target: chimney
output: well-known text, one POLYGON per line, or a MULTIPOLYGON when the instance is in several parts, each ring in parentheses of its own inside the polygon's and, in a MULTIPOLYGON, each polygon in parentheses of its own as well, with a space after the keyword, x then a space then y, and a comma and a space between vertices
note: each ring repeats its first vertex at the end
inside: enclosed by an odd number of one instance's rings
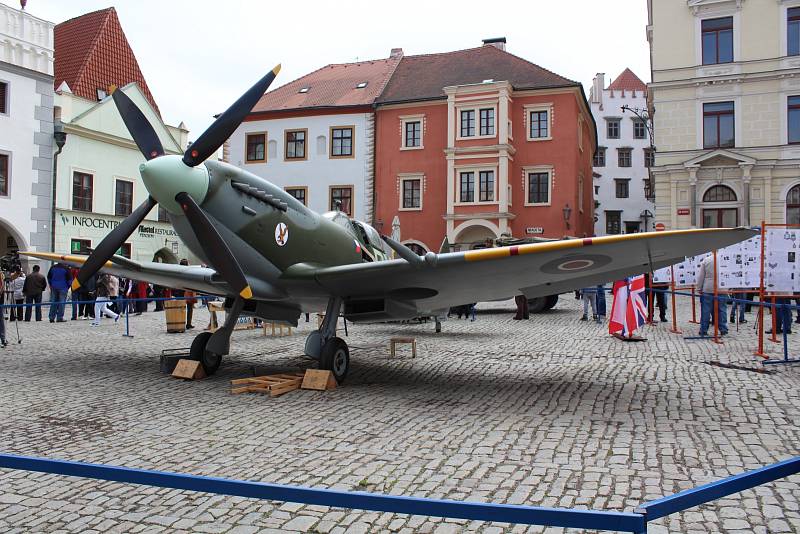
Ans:
POLYGON ((600 104, 602 109, 603 94, 604 86, 604 73, 597 73, 593 81, 591 93, 591 102, 600 104))
POLYGON ((392 59, 402 58, 404 55, 403 49, 401 48, 392 48, 390 54, 389 58, 392 59))
POLYGON ((483 46, 493 46, 501 50, 506 51, 506 37, 499 37, 497 38, 490 38, 482 40, 483 46))

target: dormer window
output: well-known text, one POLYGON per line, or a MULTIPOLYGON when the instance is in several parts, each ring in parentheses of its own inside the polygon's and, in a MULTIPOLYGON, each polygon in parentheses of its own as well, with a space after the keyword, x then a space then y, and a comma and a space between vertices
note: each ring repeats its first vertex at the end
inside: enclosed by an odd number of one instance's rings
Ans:
POLYGON ((101 101, 107 97, 107 93, 105 89, 97 88, 96 91, 98 101, 101 101))
POLYGON ((365 81, 357 84, 356 88, 361 89, 365 88, 368 84, 369 83, 365 81))
POLYGON ((308 93, 310 88, 311 87, 303 87, 297 92, 300 93, 308 93))

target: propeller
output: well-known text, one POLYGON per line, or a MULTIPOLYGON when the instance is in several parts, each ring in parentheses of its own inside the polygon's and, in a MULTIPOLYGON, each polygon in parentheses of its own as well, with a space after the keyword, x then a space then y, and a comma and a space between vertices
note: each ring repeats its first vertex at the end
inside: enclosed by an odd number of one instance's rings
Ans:
POLYGON ((194 141, 184 154, 183 161, 187 166, 194 167, 212 155, 231 135, 242 122, 266 91, 282 67, 278 65, 257 82, 233 104, 215 120, 201 136, 194 141))
POLYGON ((190 223, 207 258, 213 263, 215 268, 226 282, 243 298, 248 299, 252 297, 252 291, 238 262, 225 242, 202 209, 191 196, 183 192, 176 195, 176 199, 190 223))
POLYGON ((133 233, 146 216, 157 204, 156 200, 149 195, 146 200, 108 234, 92 252, 80 269, 72 284, 73 291, 78 289, 98 271, 116 252, 125 242, 128 237, 133 233))
MULTIPOLYGON (((205 254, 225 281, 243 298, 248 299, 253 296, 240 265, 203 210, 187 192, 180 192, 175 197, 193 228, 205 254)), ((184 153, 182 160, 188 167, 195 167, 212 155, 232 134, 266 91, 280 70, 280 64, 258 81, 219 117, 184 153)), ((145 217, 158 203, 154 196, 149 197, 105 237, 83 264, 72 284, 73 290, 78 289, 98 271, 116 252, 136 229, 145 217)), ((137 146, 148 161, 166 154, 156 132, 142 112, 130 98, 119 89, 111 93, 114 102, 128 130, 137 146)))
POLYGON ((142 153, 148 161, 156 157, 164 155, 164 149, 155 131, 140 109, 135 104, 122 90, 116 90, 111 94, 115 104, 124 122, 134 141, 142 153))

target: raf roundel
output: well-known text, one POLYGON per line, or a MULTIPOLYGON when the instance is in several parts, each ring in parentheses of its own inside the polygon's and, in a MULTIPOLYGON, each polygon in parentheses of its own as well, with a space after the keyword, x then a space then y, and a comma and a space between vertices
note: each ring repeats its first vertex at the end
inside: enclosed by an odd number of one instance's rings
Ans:
POLYGON ((275 232, 275 240, 278 246, 284 246, 288 242, 289 234, 288 228, 286 224, 281 222, 276 225, 275 232))

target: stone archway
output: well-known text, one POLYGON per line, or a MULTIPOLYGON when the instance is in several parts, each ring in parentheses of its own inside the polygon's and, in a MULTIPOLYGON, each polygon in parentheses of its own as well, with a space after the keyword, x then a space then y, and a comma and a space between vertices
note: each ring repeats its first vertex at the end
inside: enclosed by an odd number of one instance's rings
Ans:
MULTIPOLYGON (((20 251, 29 250, 28 244, 23 237, 14 226, 0 217, 0 258, 4 258, 11 253, 20 251)), ((20 255, 19 260, 22 267, 27 271, 28 267, 28 259, 20 255)))
POLYGON ((163 263, 178 264, 178 259, 176 255, 171 251, 166 248, 161 248, 154 254, 152 262, 163 263))
POLYGON ((498 233, 484 224, 465 224, 456 231, 454 244, 458 250, 469 250, 479 248, 486 248, 489 241, 493 242, 498 237, 498 233))

